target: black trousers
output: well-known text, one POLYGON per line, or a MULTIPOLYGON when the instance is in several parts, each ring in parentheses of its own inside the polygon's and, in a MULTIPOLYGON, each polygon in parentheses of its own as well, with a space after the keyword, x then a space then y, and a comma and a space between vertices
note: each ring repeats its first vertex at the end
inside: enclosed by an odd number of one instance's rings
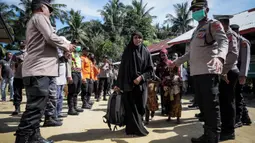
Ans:
POLYGON ((14 106, 20 106, 20 105, 22 101, 22 89, 24 88, 23 79, 21 78, 14 78, 14 84, 13 82, 14 88, 14 100, 13 102, 14 106))
POLYGON ((103 91, 103 96, 105 97, 107 93, 109 83, 108 78, 100 78, 99 81, 99 97, 102 91, 103 91))
POLYGON ((45 107, 46 107, 49 95, 49 90, 51 86, 52 80, 54 80, 54 77, 39 76, 37 77, 27 77, 23 78, 23 82, 26 90, 27 100, 26 111, 23 113, 17 132, 18 135, 22 135, 34 133, 36 129, 40 128, 40 120, 44 112, 45 107))
POLYGON ((240 122, 246 118, 249 118, 248 112, 245 102, 244 98, 242 92, 243 94, 243 85, 239 85, 241 84, 238 82, 237 82, 235 94, 236 111, 236 123, 240 122))
POLYGON ((205 123, 204 128, 205 131, 209 131, 214 133, 216 134, 220 133, 220 111, 218 98, 219 90, 219 80, 220 80, 218 75, 210 74, 206 74, 204 75, 198 75, 193 77, 194 83, 195 94, 196 94, 198 105, 200 109, 204 114, 205 123))
POLYGON ((221 80, 220 85, 220 104, 221 118, 222 126, 221 124, 222 134, 231 134, 235 132, 235 121, 236 117, 235 100, 235 90, 238 79, 238 71, 234 71, 232 70, 228 72, 227 77, 228 75, 229 84, 228 84, 223 80, 221 80))
POLYGON ((94 86, 93 90, 95 94, 95 95, 96 100, 99 96, 99 81, 98 80, 94 80, 94 86))
POLYGON ((45 113, 45 117, 53 117, 53 118, 57 117, 56 113, 57 99, 57 91, 56 78, 53 78, 50 82, 49 93, 49 97, 46 107, 44 115, 45 113))
POLYGON ((81 90, 81 83, 82 85, 81 77, 81 73, 79 72, 72 72, 72 76, 73 82, 72 84, 68 84, 68 96, 67 98, 69 106, 72 104, 74 104, 74 100, 78 101, 77 100, 77 97, 79 93, 81 90))
POLYGON ((81 88, 82 92, 81 93, 81 97, 84 104, 88 104, 88 103, 90 100, 93 90, 93 85, 94 87, 93 82, 93 80, 91 79, 86 79, 86 83, 82 83, 81 88))

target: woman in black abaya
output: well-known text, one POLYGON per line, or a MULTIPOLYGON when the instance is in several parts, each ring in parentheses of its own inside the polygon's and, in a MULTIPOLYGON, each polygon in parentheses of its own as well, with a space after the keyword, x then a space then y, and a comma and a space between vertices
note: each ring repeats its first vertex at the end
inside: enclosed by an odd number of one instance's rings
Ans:
POLYGON ((142 119, 145 113, 145 109, 147 100, 147 79, 151 78, 153 74, 153 66, 151 58, 150 53, 147 48, 143 44, 143 35, 139 32, 135 32, 132 36, 129 44, 123 53, 120 67, 117 81, 117 85, 116 90, 122 90, 124 93, 123 97, 126 119, 125 117, 126 130, 126 134, 129 135, 145 136, 149 133, 144 127, 142 119))

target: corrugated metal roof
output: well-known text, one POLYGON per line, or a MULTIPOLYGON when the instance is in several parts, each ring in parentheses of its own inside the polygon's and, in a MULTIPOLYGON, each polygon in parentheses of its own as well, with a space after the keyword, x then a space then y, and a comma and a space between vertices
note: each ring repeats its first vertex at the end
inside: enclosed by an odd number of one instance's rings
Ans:
POLYGON ((9 43, 13 42, 13 38, 11 34, 6 25, 6 24, 3 19, 0 13, 0 42, 9 43))
POLYGON ((170 48, 171 46, 172 45, 168 45, 168 41, 171 39, 167 39, 165 40, 158 42, 160 43, 153 44, 149 46, 148 47, 148 48, 151 53, 154 52, 158 51, 164 48, 170 48))
MULTIPOLYGON (((230 21, 231 24, 238 24, 240 27, 240 32, 241 34, 245 34, 251 32, 251 28, 255 33, 255 8, 253 9, 252 9, 242 12, 239 13, 234 15, 234 16, 230 21)), ((168 40, 168 44, 172 44, 170 45, 176 44, 185 43, 189 41, 190 40, 193 33, 196 28, 193 29, 169 41, 168 40)))

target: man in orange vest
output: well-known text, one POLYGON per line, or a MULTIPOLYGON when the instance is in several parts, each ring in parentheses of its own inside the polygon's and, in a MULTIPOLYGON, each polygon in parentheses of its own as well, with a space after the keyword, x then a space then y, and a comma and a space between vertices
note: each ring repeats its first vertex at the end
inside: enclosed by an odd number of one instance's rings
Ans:
POLYGON ((92 74, 91 73, 93 69, 92 67, 92 63, 88 56, 88 52, 89 48, 88 47, 84 47, 82 51, 81 62, 82 60, 82 67, 81 71, 82 73, 82 82, 81 91, 82 89, 81 95, 83 104, 82 107, 84 109, 91 109, 93 104, 92 100, 91 102, 90 100, 92 92, 93 86, 92 74))

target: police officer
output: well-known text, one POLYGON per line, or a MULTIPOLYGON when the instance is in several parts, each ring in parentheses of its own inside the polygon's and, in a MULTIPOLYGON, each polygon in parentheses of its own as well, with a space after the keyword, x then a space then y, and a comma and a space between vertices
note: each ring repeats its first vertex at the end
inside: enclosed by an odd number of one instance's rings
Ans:
POLYGON ((230 20, 228 20, 234 16, 231 15, 214 15, 214 18, 220 21, 222 24, 227 35, 229 42, 228 54, 227 55, 222 74, 222 79, 220 83, 220 88, 219 86, 220 93, 219 97, 220 101, 221 121, 222 122, 221 129, 221 133, 220 137, 221 141, 232 139, 235 139, 235 132, 234 128, 235 124, 235 89, 238 78, 239 71, 237 67, 237 64, 239 52, 239 48, 237 42, 237 35, 230 27, 230 20))
POLYGON ((231 29, 237 33, 238 37, 239 54, 238 63, 237 65, 239 69, 239 82, 237 82, 236 91, 235 90, 236 98, 235 96, 236 108, 236 123, 235 127, 237 128, 242 126, 243 125, 249 125, 252 123, 248 113, 248 111, 245 104, 243 94, 242 96, 243 86, 245 84, 248 73, 250 61, 250 47, 251 45, 249 41, 239 34, 239 26, 235 24, 234 24, 229 27, 233 28, 231 29))
POLYGON ((26 43, 27 55, 24 60, 22 68, 22 73, 23 81, 26 91, 27 101, 26 110, 23 114, 17 131, 16 132, 16 139, 15 143, 51 143, 54 141, 49 141, 41 137, 40 130, 40 121, 48 100, 49 90, 52 86, 52 82, 57 75, 58 77, 58 61, 57 46, 67 52, 74 50, 74 45, 67 43, 55 34, 50 22, 49 18, 51 13, 53 9, 50 4, 50 0, 33 0, 31 4, 33 14, 31 18, 27 24, 26 37, 26 43))
POLYGON ((26 42, 25 41, 21 41, 23 42, 20 42, 20 52, 17 53, 13 55, 12 60, 14 68, 13 67, 15 75, 14 76, 14 81, 13 85, 14 89, 14 101, 13 103, 15 107, 15 111, 11 114, 14 115, 18 115, 20 112, 20 105, 22 101, 22 90, 24 87, 22 77, 22 66, 24 59, 27 54, 25 47, 26 42))
POLYGON ((207 0, 193 0, 190 9, 193 13, 192 18, 199 22, 199 24, 192 36, 190 44, 190 51, 185 54, 185 55, 174 61, 174 65, 170 66, 179 66, 186 61, 190 60, 190 73, 194 80, 194 84, 195 92, 200 110, 204 113, 205 124, 204 125, 204 134, 200 137, 191 139, 192 143, 218 143, 219 139, 220 127, 220 116, 218 96, 219 76, 222 72, 223 66, 228 50, 228 40, 225 32, 222 25, 219 21, 208 20, 208 15, 209 9, 207 0))

